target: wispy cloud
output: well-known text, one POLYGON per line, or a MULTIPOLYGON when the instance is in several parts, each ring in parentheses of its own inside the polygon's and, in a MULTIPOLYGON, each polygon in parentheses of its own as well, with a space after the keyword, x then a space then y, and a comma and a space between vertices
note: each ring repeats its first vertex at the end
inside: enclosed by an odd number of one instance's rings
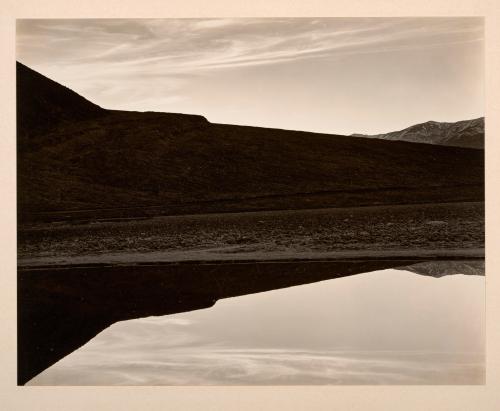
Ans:
POLYGON ((430 19, 397 18, 391 19, 235 19, 109 20, 21 20, 18 24, 18 58, 40 64, 67 65, 89 65, 110 64, 118 71, 120 66, 132 67, 140 65, 142 71, 160 74, 181 72, 185 73, 217 69, 278 63, 291 60, 328 57, 339 53, 368 52, 429 47, 463 42, 478 41, 482 39, 482 25, 480 19, 430 19), (40 39, 44 44, 40 49, 40 39), (61 47, 62 42, 68 47, 61 47))
POLYGON ((65 84, 98 103, 111 108, 131 108, 170 105, 189 98, 182 91, 187 81, 202 76, 222 76, 242 70, 297 64, 301 62, 320 62, 357 55, 443 48, 483 41, 483 22, 480 18, 244 18, 240 19, 81 19, 67 20, 24 19, 17 22, 17 54, 20 61, 65 84))

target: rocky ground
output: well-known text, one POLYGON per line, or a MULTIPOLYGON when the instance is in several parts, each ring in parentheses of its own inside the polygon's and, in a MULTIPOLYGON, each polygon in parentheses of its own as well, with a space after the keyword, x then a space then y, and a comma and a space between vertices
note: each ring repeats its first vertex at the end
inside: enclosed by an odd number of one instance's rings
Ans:
POLYGON ((159 254, 165 259, 203 259, 207 252, 213 252, 233 259, 258 258, 283 255, 289 257, 302 256, 312 252, 315 256, 335 252, 369 253, 373 254, 406 251, 407 254, 424 250, 439 250, 446 255, 446 250, 484 250, 484 203, 479 202, 453 203, 305 210, 257 212, 160 217, 140 220, 112 221, 98 221, 82 224, 57 223, 20 227, 18 234, 18 254, 20 264, 50 263, 60 261, 102 261, 103 255, 127 255, 126 261, 133 262, 136 255, 144 262, 149 255, 157 259, 159 254))

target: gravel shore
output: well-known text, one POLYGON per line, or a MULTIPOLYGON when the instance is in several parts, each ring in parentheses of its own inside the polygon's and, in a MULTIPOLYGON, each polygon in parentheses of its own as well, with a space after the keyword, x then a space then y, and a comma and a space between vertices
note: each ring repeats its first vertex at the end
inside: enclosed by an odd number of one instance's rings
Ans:
POLYGON ((20 228, 18 235, 18 256, 20 265, 33 264, 116 261, 122 263, 138 261, 161 261, 229 259, 234 260, 247 259, 306 258, 338 257, 353 255, 420 255, 428 253, 443 255, 472 254, 476 256, 484 254, 484 203, 480 202, 452 203, 304 210, 275 211, 175 216, 123 221, 98 221, 82 224, 59 223, 20 228))

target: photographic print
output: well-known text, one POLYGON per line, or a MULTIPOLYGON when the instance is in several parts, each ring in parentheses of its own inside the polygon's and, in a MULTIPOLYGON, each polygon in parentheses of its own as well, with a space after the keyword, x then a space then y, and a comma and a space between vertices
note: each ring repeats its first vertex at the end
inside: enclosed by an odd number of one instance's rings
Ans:
POLYGON ((484 19, 479 17, 321 18, 87 19, 18 19, 16 36, 17 138, 17 251, 18 385, 46 386, 115 385, 481 385, 485 383, 484 142, 484 19))

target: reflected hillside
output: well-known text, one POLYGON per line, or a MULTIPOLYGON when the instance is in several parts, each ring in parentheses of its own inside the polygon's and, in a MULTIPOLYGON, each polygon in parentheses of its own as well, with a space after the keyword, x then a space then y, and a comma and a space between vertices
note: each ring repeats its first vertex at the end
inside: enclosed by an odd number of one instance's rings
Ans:
MULTIPOLYGON (((294 262, 189 263, 122 266, 107 266, 103 265, 20 269, 18 275, 18 383, 23 384, 81 346, 115 322, 143 317, 166 315, 211 307, 219 299, 240 296, 396 267, 410 271, 419 260, 379 259, 375 260, 361 260, 294 262)), ((455 271, 471 266, 480 266, 481 262, 461 263, 453 266, 455 271)), ((420 262, 416 269, 422 271, 429 264, 420 262)), ((434 262, 434 266, 443 267, 440 263, 434 262)))
POLYGON ((18 279, 18 383, 23 384, 39 373, 82 345, 113 323, 119 321, 156 315, 165 315, 210 307, 219 299, 266 291, 402 265, 400 261, 357 261, 290 263, 169 264, 163 265, 101 266, 20 269, 18 279))

